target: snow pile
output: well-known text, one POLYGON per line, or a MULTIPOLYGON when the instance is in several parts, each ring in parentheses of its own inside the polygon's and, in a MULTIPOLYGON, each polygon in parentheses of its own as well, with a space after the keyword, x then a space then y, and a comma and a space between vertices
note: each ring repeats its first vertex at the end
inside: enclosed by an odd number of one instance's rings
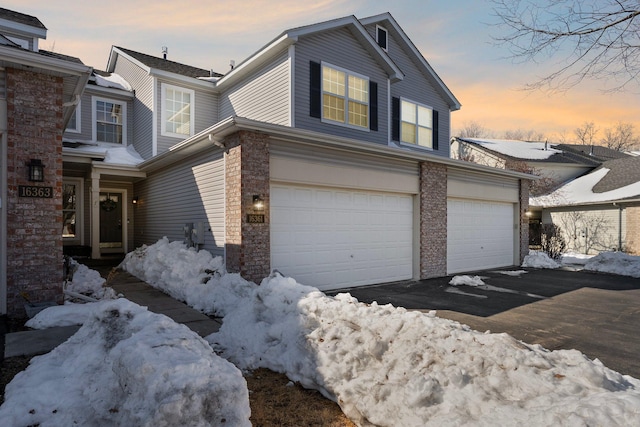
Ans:
POLYGON ((587 263, 594 255, 589 255, 572 252, 567 252, 562 255, 561 259, 562 265, 583 265, 587 263))
POLYGON ((104 163, 123 165, 136 165, 144 161, 144 159, 140 155, 135 149, 133 145, 130 145, 125 147, 119 146, 112 146, 108 147, 105 154, 104 163))
POLYGON ((476 287, 486 285, 481 276, 458 275, 453 277, 449 283, 450 285, 455 286, 459 286, 463 285, 476 287))
POLYGON ((107 76, 102 76, 94 72, 93 76, 97 85, 103 87, 119 89, 128 91, 132 91, 132 87, 130 85, 123 77, 118 74, 112 73, 107 76))
POLYGON ((65 284, 65 290, 84 295, 97 299, 113 299, 117 297, 115 292, 112 288, 105 286, 106 280, 100 276, 99 272, 89 268, 85 265, 79 264, 76 260, 70 259, 70 268, 72 271, 72 281, 65 284))
POLYGON ((93 303, 79 303, 81 304, 67 303, 64 305, 58 305, 46 308, 38 313, 26 322, 25 326, 34 329, 45 329, 53 327, 59 327, 84 324, 92 315, 99 303, 95 302, 93 303))
POLYGON ((240 371, 228 362, 215 355, 208 344, 185 326, 177 324, 165 316, 155 314, 125 299, 99 302, 92 316, 77 333, 50 353, 34 358, 27 369, 16 376, 6 389, 5 402, 0 408, 0 416, 3 425, 51 425, 55 426, 86 425, 114 426, 127 425, 145 426, 166 425, 215 425, 250 426, 250 410, 246 383, 240 371))
POLYGON ((552 269, 559 268, 560 264, 554 260, 549 257, 548 254, 543 251, 535 251, 531 250, 528 255, 526 255, 523 262, 522 267, 539 268, 545 268, 552 269))
POLYGON ((563 151, 553 148, 555 146, 544 142, 529 142, 517 140, 487 139, 465 138, 464 139, 478 144, 486 148, 515 158, 537 160, 544 160, 549 158, 554 155, 563 153, 563 151))
POLYGON ((171 242, 166 237, 150 246, 143 246, 128 254, 120 265, 126 271, 177 299, 202 312, 224 317, 228 312, 238 305, 240 300, 248 296, 256 285, 245 280, 237 274, 226 274, 222 257, 214 257, 208 252, 204 250, 198 251, 193 248, 188 248, 181 242, 177 241, 171 242))
POLYGON ((265 280, 237 309, 227 315, 220 331, 207 337, 212 346, 241 369, 264 367, 286 373, 288 377, 337 401, 346 415, 360 425, 396 426, 401 425, 640 425, 640 381, 617 373, 575 351, 548 351, 538 346, 526 345, 505 334, 483 334, 451 321, 391 306, 365 305, 345 293, 329 298, 316 289, 298 284, 294 279, 277 276, 265 280))
POLYGON ((584 269, 586 270, 610 273, 640 278, 640 257, 630 255, 620 252, 603 252, 587 260, 584 269))
POLYGON ((519 277, 523 274, 525 274, 528 272, 525 270, 514 270, 510 271, 497 271, 497 273, 504 275, 515 277, 519 277))

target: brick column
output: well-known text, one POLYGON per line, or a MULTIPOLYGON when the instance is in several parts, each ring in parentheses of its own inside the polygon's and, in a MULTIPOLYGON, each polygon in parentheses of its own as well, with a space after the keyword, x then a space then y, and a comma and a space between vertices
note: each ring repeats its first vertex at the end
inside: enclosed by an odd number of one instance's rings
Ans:
POLYGON ((423 161, 420 165, 420 279, 445 276, 447 272, 447 168, 443 165, 423 161))
POLYGON ((62 78, 21 70, 6 68, 7 101, 7 243, 7 309, 9 316, 21 316, 25 315, 23 293, 34 302, 47 301, 62 302, 63 296, 62 290, 63 278, 62 263, 63 259, 62 244, 62 156, 63 112, 62 102, 63 86, 62 78), (52 187, 52 198, 19 197, 19 186, 52 187), (40 159, 44 165, 44 182, 29 182, 27 162, 31 159, 40 159))
POLYGON ((225 143, 228 148, 228 153, 225 158, 226 238, 225 242, 227 271, 239 273, 246 279, 258 283, 270 273, 269 180, 269 140, 267 135, 245 131, 241 131, 225 139, 225 143), (253 195, 259 195, 264 201, 264 210, 254 210, 253 203, 253 195), (249 223, 246 218, 250 214, 264 215, 264 223, 249 223))
POLYGON ((526 214, 529 208, 529 193, 530 181, 525 179, 520 179, 519 208, 519 244, 519 265, 522 265, 524 258, 529 252, 529 218, 526 214))
POLYGON ((623 250, 634 255, 640 255, 640 207, 628 207, 625 209, 626 213, 626 235, 623 250))

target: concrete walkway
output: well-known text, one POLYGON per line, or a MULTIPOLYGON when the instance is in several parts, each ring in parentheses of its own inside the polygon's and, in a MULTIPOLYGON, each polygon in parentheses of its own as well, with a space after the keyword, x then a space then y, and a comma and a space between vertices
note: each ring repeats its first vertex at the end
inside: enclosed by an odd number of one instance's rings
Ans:
MULTIPOLYGON (((126 272, 119 270, 115 270, 108 274, 109 279, 107 285, 111 287, 119 294, 123 294, 125 298, 147 308, 152 312, 166 315, 178 323, 184 324, 203 337, 218 331, 222 323, 220 318, 212 318, 176 300, 126 272)), ((23 331, 6 334, 5 339, 4 357, 28 356, 46 353, 65 341, 78 330, 80 326, 68 326, 51 328, 43 330, 23 331)))

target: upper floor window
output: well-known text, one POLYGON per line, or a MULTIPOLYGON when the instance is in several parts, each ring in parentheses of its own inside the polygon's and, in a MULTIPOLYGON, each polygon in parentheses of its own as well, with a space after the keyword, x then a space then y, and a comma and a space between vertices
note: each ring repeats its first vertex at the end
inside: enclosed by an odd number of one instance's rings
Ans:
POLYGON ((193 135, 194 121, 194 113, 193 109, 194 95, 194 91, 162 83, 161 87, 162 97, 162 114, 161 112, 162 127, 161 134, 165 136, 182 137, 193 135))
POLYGON ((96 141, 121 144, 126 144, 126 102, 94 97, 93 98, 93 120, 94 124, 93 137, 96 141))
POLYGON ((378 44, 384 51, 388 51, 388 34, 387 30, 383 27, 382 27, 378 25, 376 27, 376 40, 378 44))
POLYGON ((416 144, 424 147, 433 148, 433 116, 433 109, 424 105, 401 99, 400 104, 400 141, 406 143, 416 144))
POLYGON ((66 131, 77 133, 81 133, 81 125, 80 127, 81 119, 81 103, 78 103, 69 121, 67 126, 66 131))
POLYGON ((330 65, 322 64, 322 118, 329 121, 341 123, 351 126, 368 129, 369 127, 369 80, 365 77, 330 65))

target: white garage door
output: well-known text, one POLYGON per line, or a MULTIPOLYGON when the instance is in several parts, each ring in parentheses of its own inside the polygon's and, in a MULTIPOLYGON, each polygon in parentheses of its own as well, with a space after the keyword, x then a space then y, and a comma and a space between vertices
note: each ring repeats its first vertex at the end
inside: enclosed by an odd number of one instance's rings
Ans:
POLYGON ((498 267, 510 266, 514 264, 514 205, 510 203, 487 202, 461 199, 449 199, 447 209, 448 213, 447 224, 447 273, 451 274, 498 267))
POLYGON ((280 270, 284 275, 294 277, 298 282, 325 290, 402 280, 412 279, 413 251, 413 199, 411 195, 283 185, 271 185, 271 267, 280 270))

